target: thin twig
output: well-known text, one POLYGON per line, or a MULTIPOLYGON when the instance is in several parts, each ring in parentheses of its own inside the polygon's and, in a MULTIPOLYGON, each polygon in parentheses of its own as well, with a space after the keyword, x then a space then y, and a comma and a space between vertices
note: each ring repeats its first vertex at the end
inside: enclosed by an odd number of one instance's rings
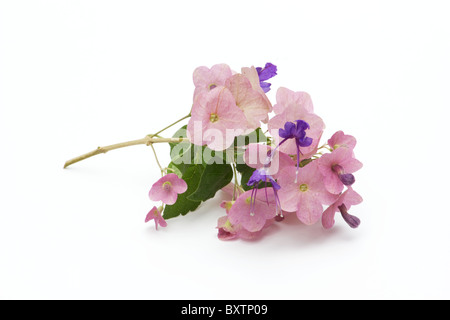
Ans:
POLYGON ((162 176, 164 176, 164 170, 161 165, 157 156, 157 154, 155 148, 153 147, 153 143, 150 143, 150 146, 154 154, 154 156, 158 166, 159 166, 161 173, 162 176))

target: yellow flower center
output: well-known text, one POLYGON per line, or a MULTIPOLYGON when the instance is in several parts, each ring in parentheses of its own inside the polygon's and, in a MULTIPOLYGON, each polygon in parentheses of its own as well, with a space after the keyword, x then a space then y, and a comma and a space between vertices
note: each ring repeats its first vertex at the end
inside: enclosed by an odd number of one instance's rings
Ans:
POLYGON ((251 199, 252 201, 251 197, 248 197, 248 199, 247 197, 245 201, 247 205, 251 204, 251 199))
POLYGON ((304 192, 308 191, 308 185, 306 184, 301 184, 299 188, 300 190, 300 191, 304 192))
POLYGON ((213 112, 210 116, 210 122, 213 123, 217 122, 219 119, 218 115, 214 113, 213 112))
POLYGON ((171 188, 171 184, 170 181, 167 181, 163 183, 162 188, 166 190, 169 190, 171 188))
POLYGON ((227 220, 224 225, 223 228, 228 231, 232 231, 233 229, 231 222, 228 220, 227 220))

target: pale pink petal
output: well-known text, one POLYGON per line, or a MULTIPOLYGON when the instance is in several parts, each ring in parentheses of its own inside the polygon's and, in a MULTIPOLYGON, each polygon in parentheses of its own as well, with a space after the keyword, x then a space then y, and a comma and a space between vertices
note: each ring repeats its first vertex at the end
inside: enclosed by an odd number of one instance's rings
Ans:
POLYGON ((333 227, 335 223, 334 217, 335 217, 336 208, 338 208, 334 205, 330 205, 323 213, 322 218, 322 224, 325 229, 329 229, 333 227))
POLYGON ((149 195, 150 200, 155 201, 160 201, 163 196, 164 196, 163 191, 163 183, 166 182, 162 179, 160 179, 154 183, 151 188, 148 195, 149 195))
POLYGON ((228 216, 223 216, 218 219, 218 223, 217 227, 218 231, 218 238, 225 241, 230 240, 237 239, 238 235, 235 229, 231 224, 228 219, 228 216))
POLYGON ((330 154, 325 154, 317 160, 318 164, 319 171, 323 178, 324 184, 327 190, 333 194, 337 194, 341 193, 344 187, 343 183, 339 179, 336 173, 332 170, 332 166, 337 163, 336 155, 334 154, 335 150, 330 154))
POLYGON ((310 225, 314 224, 320 220, 323 211, 323 207, 319 200, 318 200, 313 197, 304 195, 300 197, 298 204, 297 215, 298 219, 305 224, 310 225))
POLYGON ((341 197, 340 203, 339 205, 343 203, 346 205, 347 209, 350 209, 351 206, 360 204, 363 200, 363 198, 355 191, 354 191, 352 187, 348 187, 348 189, 343 193, 341 197))
POLYGON ((339 211, 339 207, 344 203, 348 211, 352 207, 350 206, 359 204, 363 201, 362 197, 355 191, 349 186, 348 189, 340 195, 336 201, 332 205, 327 208, 323 214, 322 219, 322 223, 325 229, 331 228, 334 224, 334 219, 335 213, 339 211))
POLYGON ((314 161, 305 166, 301 172, 302 176, 300 177, 300 181, 303 181, 307 183, 309 191, 314 193, 316 198, 323 204, 329 205, 335 202, 338 197, 338 195, 330 192, 326 187, 326 184, 319 170, 319 165, 317 160, 314 161))
MULTIPOLYGON (((282 169, 278 177, 277 182, 281 187, 278 193, 281 205, 282 210, 289 212, 293 212, 297 211, 298 200, 300 195, 300 188, 299 190, 300 182, 299 180, 297 183, 294 182, 296 174, 296 168, 293 166, 292 166, 282 169)), ((301 177, 301 172, 299 172, 299 173, 301 177)))
POLYGON ((158 208, 155 205, 149 212, 146 217, 145 222, 146 223, 150 221, 150 220, 154 220, 155 224, 155 228, 158 229, 158 225, 162 227, 166 227, 168 225, 167 224, 163 217, 162 219, 161 213, 162 207, 158 208))
POLYGON ((356 144, 356 140, 353 136, 349 135, 345 135, 343 131, 336 131, 338 132, 334 133, 332 137, 328 140, 328 144, 332 149, 336 149, 342 147, 350 149, 354 148, 356 144))
POLYGON ((225 64, 217 64, 210 69, 204 66, 199 67, 194 70, 193 76, 193 80, 195 87, 194 98, 198 96, 201 92, 208 92, 216 88, 216 87, 223 86, 228 78, 232 76, 231 70, 229 66, 225 64))
POLYGON ((288 212, 296 212, 297 210, 299 193, 297 184, 294 188, 294 186, 288 187, 283 186, 284 190, 279 192, 279 196, 281 207, 282 210, 288 212))
POLYGON ((363 167, 363 164, 358 160, 354 158, 349 158, 344 161, 341 164, 346 173, 353 173, 359 170, 363 167))
MULTIPOLYGON (((270 101, 267 97, 263 90, 260 86, 260 82, 258 72, 257 72, 255 67, 253 66, 249 68, 245 67, 241 68, 241 73, 249 80, 251 84, 253 89, 260 93, 263 97, 269 109, 269 112, 272 112, 272 105, 270 101)), ((262 122, 267 123, 268 119, 268 117, 262 122)))
POLYGON ((277 103, 273 106, 273 110, 275 114, 279 114, 284 112, 286 108, 292 104, 299 108, 303 108, 307 113, 313 113, 314 110, 312 100, 309 94, 305 92, 294 92, 284 87, 280 87, 277 91, 276 98, 277 103))
POLYGON ((164 176, 166 177, 166 181, 169 181, 170 182, 172 186, 172 190, 178 194, 184 193, 187 189, 188 186, 187 185, 185 181, 177 176, 175 173, 171 173, 164 176))
POLYGON ((146 216, 145 221, 145 223, 149 222, 151 220, 155 219, 155 218, 158 214, 159 213, 157 208, 155 205, 148 213, 146 216))
MULTIPOLYGON (((174 205, 178 197, 178 195, 175 191, 171 190, 164 190, 163 188, 161 199, 159 199, 159 200, 168 205, 174 205)), ((155 200, 151 199, 154 201, 159 201, 157 200, 155 200)))
POLYGON ((328 175, 323 178, 324 180, 324 184, 326 188, 330 193, 336 194, 340 194, 344 188, 344 186, 343 184, 335 173, 331 173, 333 174, 328 175))
POLYGON ((157 220, 157 224, 162 227, 167 227, 167 223, 161 215, 159 215, 159 216, 155 218, 155 223, 157 220))
POLYGON ((254 130, 261 126, 260 122, 266 119, 270 110, 270 106, 266 102, 263 95, 257 91, 253 89, 250 82, 244 75, 236 74, 227 80, 226 87, 230 90, 234 97, 237 105, 244 113, 247 120, 248 125, 247 127, 254 130))
POLYGON ((219 151, 226 149, 233 143, 235 137, 239 135, 245 130, 247 122, 243 113, 236 105, 234 98, 230 91, 224 87, 219 87, 209 92, 200 94, 198 98, 194 101, 193 107, 191 113, 191 118, 187 127, 188 130, 187 135, 192 144, 201 145, 207 144, 212 150, 219 151))
POLYGON ((276 217, 276 207, 274 194, 272 188, 268 188, 268 190, 259 189, 257 194, 255 203, 254 214, 251 213, 251 202, 252 190, 246 192, 239 197, 233 205, 228 215, 230 222, 234 225, 240 225, 248 231, 251 232, 256 232, 261 230, 265 225, 267 220, 276 217), (266 203, 266 192, 267 190, 267 195, 270 203, 266 203))

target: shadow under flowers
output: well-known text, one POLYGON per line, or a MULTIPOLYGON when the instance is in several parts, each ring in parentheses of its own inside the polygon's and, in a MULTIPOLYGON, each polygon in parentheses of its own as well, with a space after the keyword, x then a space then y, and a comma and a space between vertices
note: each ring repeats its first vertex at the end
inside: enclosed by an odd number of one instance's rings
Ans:
POLYGON ((345 225, 341 225, 338 223, 332 228, 327 230, 323 228, 322 224, 319 222, 313 225, 306 225, 298 220, 295 213, 287 213, 283 221, 274 223, 262 232, 261 236, 252 240, 241 240, 239 241, 252 242, 260 242, 271 243, 278 251, 281 245, 283 247, 295 247, 297 248, 315 246, 319 246, 325 243, 338 242, 346 242, 350 241, 355 237, 354 230, 352 230, 345 225))

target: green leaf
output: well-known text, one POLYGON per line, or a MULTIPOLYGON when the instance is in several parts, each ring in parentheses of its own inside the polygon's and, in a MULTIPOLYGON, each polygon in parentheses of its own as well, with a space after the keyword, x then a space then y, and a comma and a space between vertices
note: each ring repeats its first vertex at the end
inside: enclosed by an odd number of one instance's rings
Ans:
POLYGON ((186 215, 188 212, 193 211, 200 205, 201 201, 197 201, 188 199, 189 196, 198 188, 204 169, 203 165, 197 165, 193 164, 189 165, 182 164, 181 170, 179 166, 175 165, 182 173, 182 179, 186 182, 188 187, 186 192, 179 194, 176 202, 172 205, 166 205, 163 215, 164 219, 168 219, 182 215, 186 215))
POLYGON ((230 183, 233 177, 233 171, 230 165, 226 164, 214 164, 207 165, 204 170, 198 187, 195 192, 188 196, 188 200, 201 201, 205 201, 209 199, 214 197, 217 191, 221 189, 230 183))
POLYGON ((227 154, 234 152, 230 148, 222 151, 215 151, 211 149, 206 146, 203 146, 202 153, 202 161, 205 166, 207 165, 214 164, 226 164, 230 162, 226 159, 233 159, 231 158, 227 158, 227 154))
POLYGON ((180 178, 182 178, 183 173, 182 172, 173 162, 170 162, 168 166, 168 168, 180 178))

